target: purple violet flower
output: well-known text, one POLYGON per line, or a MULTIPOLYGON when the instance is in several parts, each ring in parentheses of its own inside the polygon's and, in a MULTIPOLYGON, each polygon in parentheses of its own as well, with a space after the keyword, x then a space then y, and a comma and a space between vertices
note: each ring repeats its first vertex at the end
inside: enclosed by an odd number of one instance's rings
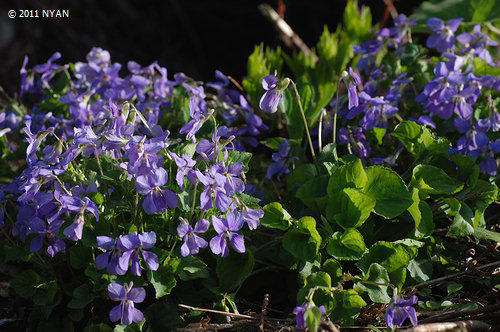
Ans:
POLYGON ((288 154, 290 150, 290 144, 289 140, 284 140, 280 145, 277 152, 273 153, 272 156, 273 163, 271 163, 267 170, 266 177, 267 179, 271 179, 272 176, 276 174, 279 182, 282 175, 290 173, 290 170, 288 169, 288 165, 290 161, 298 159, 297 157, 289 157, 288 154))
POLYGON ((242 216, 238 211, 234 210, 226 215, 226 218, 219 218, 214 215, 212 217, 212 223, 215 230, 219 234, 210 240, 210 247, 213 253, 222 257, 228 257, 229 251, 226 238, 228 238, 234 250, 239 253, 244 253, 246 249, 245 248, 243 236, 236 233, 238 231, 242 228, 244 222, 242 216))
POLYGON ((359 76, 350 66, 349 68, 349 72, 344 71, 342 74, 342 79, 344 80, 344 84, 348 87, 348 108, 350 111, 350 109, 359 105, 358 95, 357 92, 357 88, 361 83, 361 81, 359 76))
POLYGON ((388 327, 392 329, 396 326, 401 326, 408 317, 412 325, 415 326, 417 325, 417 321, 416 310, 411 306, 416 304, 418 300, 417 296, 413 295, 409 300, 405 300, 394 295, 394 301, 385 314, 384 318, 385 318, 388 327))
MULTIPOLYGON (((198 170, 196 170, 195 173, 199 181, 203 183, 205 187, 203 191, 200 195, 200 210, 207 211, 213 207, 213 202, 212 197, 215 196, 215 204, 218 209, 222 212, 226 212, 228 209, 231 202, 231 198, 227 195, 225 190, 223 186, 218 185, 214 175, 209 173, 203 174, 198 170)), ((218 171, 215 169, 210 169, 210 171, 218 171)))
POLYGON ((277 71, 275 71, 274 74, 269 75, 263 78, 262 82, 262 86, 266 91, 262 96, 260 100, 259 106, 262 110, 270 113, 274 113, 277 111, 279 103, 282 97, 283 92, 278 89, 279 80, 277 76, 277 71))
POLYGON ((134 233, 119 237, 118 241, 118 245, 122 248, 123 252, 122 256, 119 259, 119 265, 122 270, 128 270, 130 260, 132 260, 131 268, 134 275, 139 276, 141 275, 141 270, 139 262, 139 253, 141 253, 144 259, 146 265, 149 270, 156 271, 159 266, 158 258, 156 254, 142 250, 152 248, 156 242, 156 233, 153 231, 141 234, 134 233))
POLYGON ((494 176, 497 174, 498 168, 497 162, 494 156, 495 154, 500 152, 500 141, 499 140, 492 142, 491 141, 486 145, 480 148, 484 155, 482 161, 478 165, 481 173, 486 174, 490 176, 494 176))
POLYGON ((204 219, 199 220, 195 225, 194 230, 189 224, 187 220, 179 216, 181 223, 177 228, 178 235, 183 238, 184 242, 181 248, 181 255, 184 257, 198 253, 200 248, 205 248, 209 244, 204 239, 196 235, 195 233, 203 233, 207 231, 210 224, 208 220, 204 219))
POLYGON ((160 167, 152 171, 152 173, 147 175, 141 175, 136 178, 135 185, 138 192, 142 195, 146 195, 146 196, 142 204, 144 211, 148 214, 154 214, 163 212, 167 210, 167 208, 176 208, 178 204, 178 199, 174 192, 168 190, 160 189, 160 187, 166 184, 168 179, 168 175, 166 170, 160 167))
POLYGON ((176 176, 176 181, 181 191, 184 187, 184 176, 187 175, 189 181, 194 184, 196 183, 196 177, 193 168, 196 163, 190 156, 184 155, 181 157, 171 151, 170 155, 174 160, 178 168, 176 176))
POLYGON ((66 247, 64 241, 57 238, 58 233, 60 228, 64 221, 60 220, 54 220, 48 224, 44 221, 37 217, 33 217, 29 222, 29 233, 39 234, 33 238, 30 245, 30 252, 38 252, 42 248, 45 237, 48 239, 48 244, 47 251, 52 258, 57 252, 64 252, 66 247))
POLYGON ((448 50, 453 50, 455 47, 455 42, 454 33, 458 28, 463 19, 462 18, 454 19, 449 20, 445 26, 444 21, 438 18, 430 18, 427 22, 427 24, 431 30, 435 33, 429 36, 426 42, 426 46, 430 48, 436 48, 438 52, 443 53, 448 50))
POLYGON ((139 323, 144 320, 144 316, 142 312, 134 307, 134 303, 140 303, 144 301, 146 294, 145 289, 141 287, 137 288, 133 288, 133 281, 128 284, 125 284, 125 287, 116 283, 110 283, 108 286, 108 294, 111 300, 116 301, 121 301, 120 304, 112 309, 109 314, 110 320, 113 322, 120 320, 120 323, 128 325, 134 322, 139 323))
POLYGON ((474 34, 468 33, 463 33, 457 36, 457 40, 464 46, 463 53, 469 53, 476 56, 485 61, 492 66, 496 66, 491 55, 487 49, 488 46, 496 46, 500 45, 496 42, 491 40, 488 35, 481 32, 481 25, 475 25, 473 30, 474 34))
MULTIPOLYGON (((293 312, 296 316, 296 320, 297 328, 300 329, 305 329, 307 326, 305 322, 305 317, 306 313, 314 307, 314 305, 310 303, 306 303, 300 306, 296 306, 293 311, 293 312)), ((322 306, 318 307, 318 308, 323 315, 326 315, 326 309, 322 306)))
POLYGON ((71 196, 65 196, 60 199, 64 202, 66 210, 73 212, 78 212, 78 213, 72 224, 63 230, 63 234, 68 238, 74 241, 80 240, 82 237, 83 228, 84 224, 84 214, 85 210, 90 211, 95 217, 97 221, 99 221, 99 217, 97 205, 87 197, 82 200, 79 198, 71 196))
POLYGON ((124 275, 126 272, 126 270, 122 269, 119 264, 119 259, 121 256, 123 247, 119 246, 117 240, 106 236, 97 236, 97 243, 99 247, 108 251, 100 254, 96 257, 95 262, 96 268, 100 270, 106 268, 109 274, 118 275, 124 275))

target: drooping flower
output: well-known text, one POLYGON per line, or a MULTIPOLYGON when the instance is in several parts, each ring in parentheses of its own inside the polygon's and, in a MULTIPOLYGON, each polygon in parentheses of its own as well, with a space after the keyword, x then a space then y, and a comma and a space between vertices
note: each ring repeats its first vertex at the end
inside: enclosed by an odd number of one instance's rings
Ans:
POLYGON ((181 255, 184 257, 198 253, 200 248, 205 248, 209 244, 204 239, 196 235, 195 233, 203 233, 207 231, 210 224, 208 220, 204 219, 199 220, 195 225, 194 229, 190 226, 187 220, 179 216, 181 223, 177 228, 178 235, 183 238, 184 242, 181 248, 181 255))
POLYGON ((279 103, 282 97, 283 92, 278 89, 279 80, 277 76, 277 70, 275 73, 267 76, 263 78, 262 82, 262 86, 266 91, 261 97, 259 105, 261 109, 265 111, 270 113, 274 113, 277 111, 279 103))
MULTIPOLYGON (((300 306, 296 306, 293 311, 293 312, 296 316, 296 324, 298 329, 305 329, 307 326, 305 320, 305 316, 308 311, 315 307, 312 303, 306 303, 300 306)), ((316 308, 324 315, 326 314, 326 309, 323 307, 325 306, 321 306, 316 308)))
POLYGON ((210 240, 210 247, 213 253, 217 255, 221 255, 223 257, 227 257, 229 253, 229 249, 227 245, 227 238, 234 250, 239 253, 244 253, 246 249, 245 248, 243 236, 236 233, 238 231, 242 228, 244 222, 242 216, 238 211, 234 210, 226 215, 226 218, 220 218, 213 215, 212 220, 213 227, 217 232, 219 234, 210 240))
POLYGON ((348 88, 348 109, 350 109, 354 107, 359 105, 358 95, 357 92, 357 88, 361 83, 361 81, 359 76, 350 66, 349 68, 349 72, 344 71, 342 74, 342 78, 344 82, 344 83, 348 88))
POLYGON ((290 161, 297 159, 297 157, 289 157, 288 154, 290 150, 290 145, 289 140, 284 140, 280 145, 277 152, 273 153, 272 156, 273 163, 268 167, 266 175, 266 179, 271 179, 272 176, 276 174, 279 182, 282 175, 290 173, 290 170, 288 169, 288 165, 290 161))
POLYGON ((111 300, 116 301, 121 301, 121 303, 110 311, 109 316, 111 321, 114 322, 120 320, 120 323, 128 325, 134 322, 139 323, 143 321, 144 317, 143 313, 134 306, 134 303, 140 303, 144 301, 146 294, 145 289, 141 287, 133 288, 133 283, 131 282, 127 285, 123 286, 116 283, 110 283, 108 286, 108 294, 111 300))
POLYGON ((71 196, 66 196, 62 198, 66 205, 66 209, 72 212, 78 212, 78 213, 72 224, 63 230, 63 234, 68 238, 74 241, 80 240, 82 237, 84 222, 84 213, 86 210, 91 212, 95 217, 97 221, 99 221, 99 217, 97 205, 87 197, 82 200, 79 198, 71 196))
POLYGON ((392 329, 396 326, 401 326, 408 317, 412 325, 415 326, 417 325, 417 321, 416 310, 411 306, 417 303, 418 299, 416 295, 413 295, 409 300, 405 300, 394 295, 394 299, 393 303, 386 312, 384 317, 388 327, 392 329))

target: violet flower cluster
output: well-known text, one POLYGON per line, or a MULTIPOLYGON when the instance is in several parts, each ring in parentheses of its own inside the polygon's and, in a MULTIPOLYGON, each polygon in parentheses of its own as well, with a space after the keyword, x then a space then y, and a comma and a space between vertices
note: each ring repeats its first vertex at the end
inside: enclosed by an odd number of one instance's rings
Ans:
POLYGON ((140 257, 141 255, 148 270, 156 271, 159 267, 158 256, 154 253, 144 250, 152 248, 156 242, 156 233, 153 231, 141 234, 133 233, 126 235, 122 235, 115 239, 107 236, 97 236, 97 243, 98 247, 107 251, 96 256, 95 264, 97 269, 106 269, 109 274, 118 275, 124 275, 130 267, 133 274, 137 276, 141 276, 140 257))
MULTIPOLYGON (((470 156, 476 159, 482 173, 494 176, 497 171, 495 156, 500 150, 500 141, 492 139, 491 133, 498 131, 500 127, 500 117, 494 103, 490 101, 485 105, 485 97, 500 91, 500 78, 493 76, 475 76, 474 71, 474 59, 479 59, 491 66, 496 67, 488 48, 499 45, 483 33, 479 25, 474 26, 472 33, 466 32, 454 36, 462 21, 461 17, 445 22, 437 18, 430 18, 427 23, 432 32, 427 39, 427 47, 436 49, 441 54, 441 60, 433 69, 433 77, 414 100, 419 103, 427 110, 412 119, 422 125, 436 128, 436 121, 447 120, 452 122, 457 132, 462 135, 454 144, 449 153, 470 156), (478 114, 478 107, 488 109, 478 114)), ((355 48, 355 52, 362 57, 358 64, 358 69, 372 79, 364 84, 363 91, 359 93, 359 105, 338 113, 344 116, 342 125, 348 125, 347 121, 357 121, 356 125, 349 124, 349 128, 342 128, 338 131, 340 143, 347 144, 351 152, 362 158, 370 157, 371 149, 365 135, 374 128, 386 129, 390 120, 397 117, 403 93, 415 92, 412 79, 407 77, 405 72, 391 82, 390 86, 382 91, 380 82, 386 81, 388 76, 383 67, 375 67, 376 57, 385 45, 396 50, 396 54, 400 55, 404 52, 406 43, 412 38, 410 29, 414 22, 408 20, 402 15, 394 19, 395 27, 382 29, 376 35, 375 39, 363 43, 355 48)), ((374 158, 376 163, 381 158, 374 158)))
MULTIPOLYGON (((45 63, 29 69, 27 56, 21 69, 21 95, 39 95, 44 88, 53 89, 53 80, 61 75, 71 79, 60 93, 60 107, 48 113, 43 107, 34 107, 24 116, 14 112, 2 113, 0 119, 0 137, 16 130, 24 134, 26 142, 26 167, 11 184, 0 187, 0 225, 4 225, 6 199, 18 199, 19 211, 10 229, 13 236, 29 243, 32 253, 45 249, 50 256, 63 252, 71 242, 86 240, 107 210, 102 200, 111 200, 113 204, 130 205, 130 222, 141 223, 141 211, 147 216, 161 215, 168 219, 178 207, 180 193, 196 193, 194 208, 202 211, 208 216, 191 227, 189 219, 181 217, 177 232, 184 242, 180 249, 181 256, 198 254, 200 248, 206 248, 209 242, 201 237, 202 233, 215 234, 210 240, 210 249, 216 255, 227 257, 230 246, 238 253, 246 252, 242 231, 245 222, 250 230, 257 228, 264 211, 251 208, 237 197, 245 191, 244 162, 231 162, 231 150, 241 150, 258 145, 256 137, 267 127, 239 91, 230 88, 229 78, 216 71, 217 82, 204 85, 180 73, 174 75, 174 80, 168 80, 167 70, 155 62, 145 68, 131 60, 127 65, 129 75, 121 76, 122 64, 112 62, 108 51, 94 47, 87 56, 86 62, 78 62, 72 67, 55 63, 62 56, 57 52, 45 63), (190 154, 178 154, 173 151, 183 138, 172 139, 170 131, 163 129, 159 122, 171 110, 174 93, 187 95, 190 120, 178 131, 190 144, 195 143, 196 151, 190 154), (195 137, 206 121, 215 117, 215 107, 228 126, 233 125, 238 129, 215 125, 211 140, 201 140, 195 137), (216 91, 217 95, 207 99, 205 87, 216 91), (109 176, 117 172, 119 180, 109 183, 109 176), (126 196, 118 197, 117 192, 126 192, 126 196), (129 196, 130 202, 122 201, 129 196)), ((151 231, 118 235, 124 229, 116 223, 113 237, 97 232, 96 268, 113 275, 126 275, 129 269, 134 276, 141 276, 143 267, 155 272, 160 266, 159 258, 151 249, 157 245, 157 232, 151 231)), ((144 320, 142 314, 133 305, 144 300, 146 291, 127 285, 109 284, 110 298, 122 303, 110 311, 110 320, 128 324, 144 320)))

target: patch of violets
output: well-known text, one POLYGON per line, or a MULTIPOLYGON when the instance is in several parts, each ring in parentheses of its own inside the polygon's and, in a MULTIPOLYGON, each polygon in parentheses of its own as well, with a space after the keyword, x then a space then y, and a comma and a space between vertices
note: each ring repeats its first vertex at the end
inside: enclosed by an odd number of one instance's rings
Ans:
MULTIPOLYGON (((232 87, 229 78, 217 70, 218 82, 202 84, 179 72, 169 81, 166 69, 155 63, 144 67, 132 61, 127 64, 129 75, 121 76, 122 64, 112 62, 108 51, 94 47, 86 57, 87 62, 76 62, 72 74, 69 67, 56 64, 62 54, 56 53, 45 63, 29 69, 27 56, 21 68, 21 95, 37 95, 45 88, 51 88, 52 80, 60 74, 72 79, 59 101, 67 110, 67 116, 45 111, 35 106, 24 118, 14 113, 2 113, 0 120, 0 135, 6 135, 19 128, 26 140, 26 167, 12 183, 0 188, 0 224, 4 224, 4 205, 6 197, 16 197, 20 207, 11 230, 12 235, 29 242, 32 253, 45 249, 50 257, 65 251, 69 243, 82 241, 87 228, 92 229, 101 218, 105 208, 94 200, 95 194, 112 195, 116 188, 103 192, 101 183, 84 175, 78 167, 81 160, 95 160, 102 176, 101 156, 111 161, 112 169, 121 172, 124 188, 136 197, 138 207, 147 215, 165 215, 179 207, 179 192, 193 189, 199 193, 199 209, 212 217, 195 221, 181 217, 176 233, 183 241, 180 251, 182 256, 195 255, 210 243, 201 237, 211 233, 210 250, 216 255, 227 257, 231 246, 237 253, 246 252, 242 232, 245 222, 250 230, 257 229, 263 210, 250 208, 236 196, 245 192, 244 171, 245 165, 241 162, 232 162, 229 157, 231 149, 243 151, 258 144, 256 137, 268 128, 240 92, 232 87), (195 144, 196 154, 175 154, 170 147, 184 141, 180 138, 172 139, 170 132, 161 128, 159 121, 171 106, 170 101, 176 88, 187 96, 190 120, 179 130, 186 143, 195 144), (238 130, 230 130, 225 126, 216 126, 212 134, 212 140, 201 140, 195 137, 206 121, 215 118, 215 112, 219 113, 228 125, 237 124, 238 130), (216 92, 213 98, 208 98, 205 89, 216 92)), ((97 234, 95 267, 113 275, 128 275, 141 276, 143 268, 155 272, 161 263, 153 248, 160 244, 156 232, 149 229, 141 233, 117 234, 97 234)), ((110 311, 110 319, 125 324, 142 321, 144 315, 133 306, 145 299, 145 289, 111 283, 108 288, 110 299, 122 302, 110 311)))
MULTIPOLYGON (((244 163, 230 161, 230 149, 242 151, 258 145, 258 135, 269 128, 239 90, 232 87, 230 78, 219 71, 215 74, 217 81, 205 84, 196 81, 182 73, 176 73, 170 81, 166 69, 155 62, 145 67, 132 61, 127 64, 128 74, 121 76, 122 64, 112 62, 108 51, 94 47, 83 62, 75 62, 69 89, 60 99, 68 113, 66 117, 34 107, 29 114, 23 116, 10 112, 0 114, 0 138, 18 129, 24 134, 26 145, 26 167, 12 183, 0 188, 0 225, 4 224, 6 197, 17 199, 20 207, 10 232, 24 242, 28 239, 31 252, 45 250, 50 257, 66 250, 66 245, 82 240, 85 230, 93 228, 100 219, 104 209, 95 202, 93 193, 110 194, 117 188, 102 193, 100 183, 86 179, 77 166, 79 160, 108 158, 115 170, 120 171, 145 214, 153 216, 165 215, 179 207, 179 192, 191 189, 199 194, 199 207, 205 218, 190 214, 180 217, 176 231, 183 243, 180 248, 181 256, 195 255, 208 246, 213 254, 227 257, 231 249, 238 253, 246 252, 243 230, 245 222, 249 230, 256 229, 265 212, 248 206, 237 197, 251 188, 244 183, 244 163), (178 155, 170 150, 183 139, 170 139, 170 131, 162 129, 159 122, 172 106, 170 100, 176 91, 181 91, 188 98, 189 120, 179 131, 186 143, 195 144, 195 153, 178 155), (207 121, 215 121, 215 114, 222 116, 225 126, 215 125, 210 140, 195 137, 207 121), (215 97, 207 98, 207 90, 215 97), (227 128, 238 123, 237 129, 227 128)), ((482 173, 495 176, 497 172, 496 154, 500 152, 500 141, 492 139, 491 132, 500 131, 500 117, 490 94, 500 92, 500 78, 491 76, 475 76, 472 71, 473 61, 479 59, 496 67, 488 47, 498 46, 477 24, 471 33, 465 32, 455 36, 463 19, 444 21, 433 17, 427 23, 431 32, 426 45, 441 56, 433 69, 431 79, 415 98, 424 111, 411 120, 434 129, 439 121, 451 121, 459 137, 447 153, 466 155, 476 159, 482 173), (488 95, 487 111, 477 115, 475 110, 479 104, 484 105, 484 95, 488 95)), ((337 99, 337 106, 347 101, 347 109, 339 112, 341 126, 338 130, 338 141, 359 158, 370 158, 372 149, 366 136, 376 128, 384 130, 398 118, 402 96, 414 88, 412 79, 403 73, 387 84, 379 84, 389 76, 382 67, 377 67, 375 57, 386 46, 401 55, 411 35, 411 27, 416 23, 401 15, 394 19, 394 27, 381 29, 372 40, 360 44, 354 50, 360 57, 356 70, 350 67, 342 76, 348 98, 337 99), (369 78, 363 85, 359 72, 369 78)), ((151 230, 140 233, 97 235, 97 247, 101 249, 95 260, 95 267, 110 274, 142 276, 142 267, 155 272, 161 264, 153 249, 157 243, 157 234, 151 230)), ((44 63, 29 69, 27 56, 21 67, 21 95, 38 94, 59 74, 71 75, 69 66, 56 64, 61 55, 57 51, 44 63)), ((142 321, 145 317, 133 304, 144 301, 146 293, 143 288, 111 283, 108 287, 109 298, 121 303, 110 311, 110 319, 125 324, 142 321)), ((262 85, 265 91, 260 100, 260 110, 275 114, 288 83, 279 79, 276 72, 263 78, 262 85)), ((386 314, 388 327, 400 326, 407 317, 416 325, 415 297, 405 300, 396 297, 386 314)), ((266 179, 288 175, 290 165, 298 157, 290 156, 290 142, 286 139, 279 146, 266 173, 266 179)), ((372 164, 394 166, 403 146, 388 156, 371 158, 372 164)), ((305 328, 304 315, 311 307, 307 304, 295 308, 298 328, 305 328)))
MULTIPOLYGON (((342 128, 338 129, 339 143, 348 145, 350 152, 361 158, 371 157, 371 148, 365 137, 374 128, 387 128, 389 122, 396 123, 402 95, 406 93, 417 93, 415 99, 426 111, 415 118, 408 119, 428 127, 436 129, 436 123, 443 120, 450 121, 459 135, 448 153, 470 156, 477 160, 481 173, 496 176, 497 168, 494 155, 498 152, 498 140, 493 140, 491 133, 498 131, 500 116, 491 99, 491 94, 500 92, 500 78, 493 76, 477 76, 473 74, 475 61, 479 59, 494 67, 498 66, 494 61, 488 48, 497 47, 498 43, 494 41, 476 24, 471 32, 457 33, 463 20, 459 18, 446 21, 436 18, 428 19, 427 24, 432 33, 427 37, 426 46, 441 54, 440 60, 433 69, 433 75, 421 91, 417 92, 411 78, 407 78, 405 72, 393 80, 389 86, 380 84, 387 76, 383 68, 375 65, 376 57, 386 46, 395 50, 396 54, 401 55, 406 45, 411 39, 411 27, 415 22, 407 19, 403 14, 394 19, 394 27, 382 29, 376 33, 375 39, 364 42, 353 49, 361 58, 357 64, 357 69, 371 79, 364 83, 362 91, 358 93, 359 105, 353 107, 353 103, 349 102, 347 111, 340 112, 342 128), (476 109, 485 107, 484 95, 490 99, 486 106, 488 111, 478 114, 476 109)), ((389 161, 390 156, 374 158, 376 164, 385 160, 389 161)), ((350 100, 352 91, 346 81, 346 87, 350 100)))

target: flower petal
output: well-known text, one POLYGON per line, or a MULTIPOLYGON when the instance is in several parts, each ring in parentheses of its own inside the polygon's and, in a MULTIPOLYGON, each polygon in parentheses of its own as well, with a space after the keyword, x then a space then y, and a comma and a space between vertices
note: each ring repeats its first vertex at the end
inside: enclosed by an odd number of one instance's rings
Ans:
POLYGON ((230 241, 231 245, 236 252, 240 253, 244 253, 245 251, 244 239, 243 238, 241 235, 233 233, 233 234, 230 235, 230 241))
POLYGON ((110 320, 113 322, 120 320, 120 319, 122 315, 122 305, 120 304, 111 309, 111 310, 109 314, 110 320))
POLYGON ((133 288, 129 291, 127 295, 127 299, 136 303, 140 303, 143 302, 146 296, 146 294, 145 289, 141 287, 136 287, 138 288, 133 288))
POLYGON ((121 301, 126 299, 127 295, 125 287, 117 283, 110 283, 108 286, 108 294, 111 300, 116 301, 121 301))
POLYGON ((158 268, 159 267, 158 256, 152 252, 142 251, 142 254, 145 261, 146 265, 149 270, 156 271, 158 268))

